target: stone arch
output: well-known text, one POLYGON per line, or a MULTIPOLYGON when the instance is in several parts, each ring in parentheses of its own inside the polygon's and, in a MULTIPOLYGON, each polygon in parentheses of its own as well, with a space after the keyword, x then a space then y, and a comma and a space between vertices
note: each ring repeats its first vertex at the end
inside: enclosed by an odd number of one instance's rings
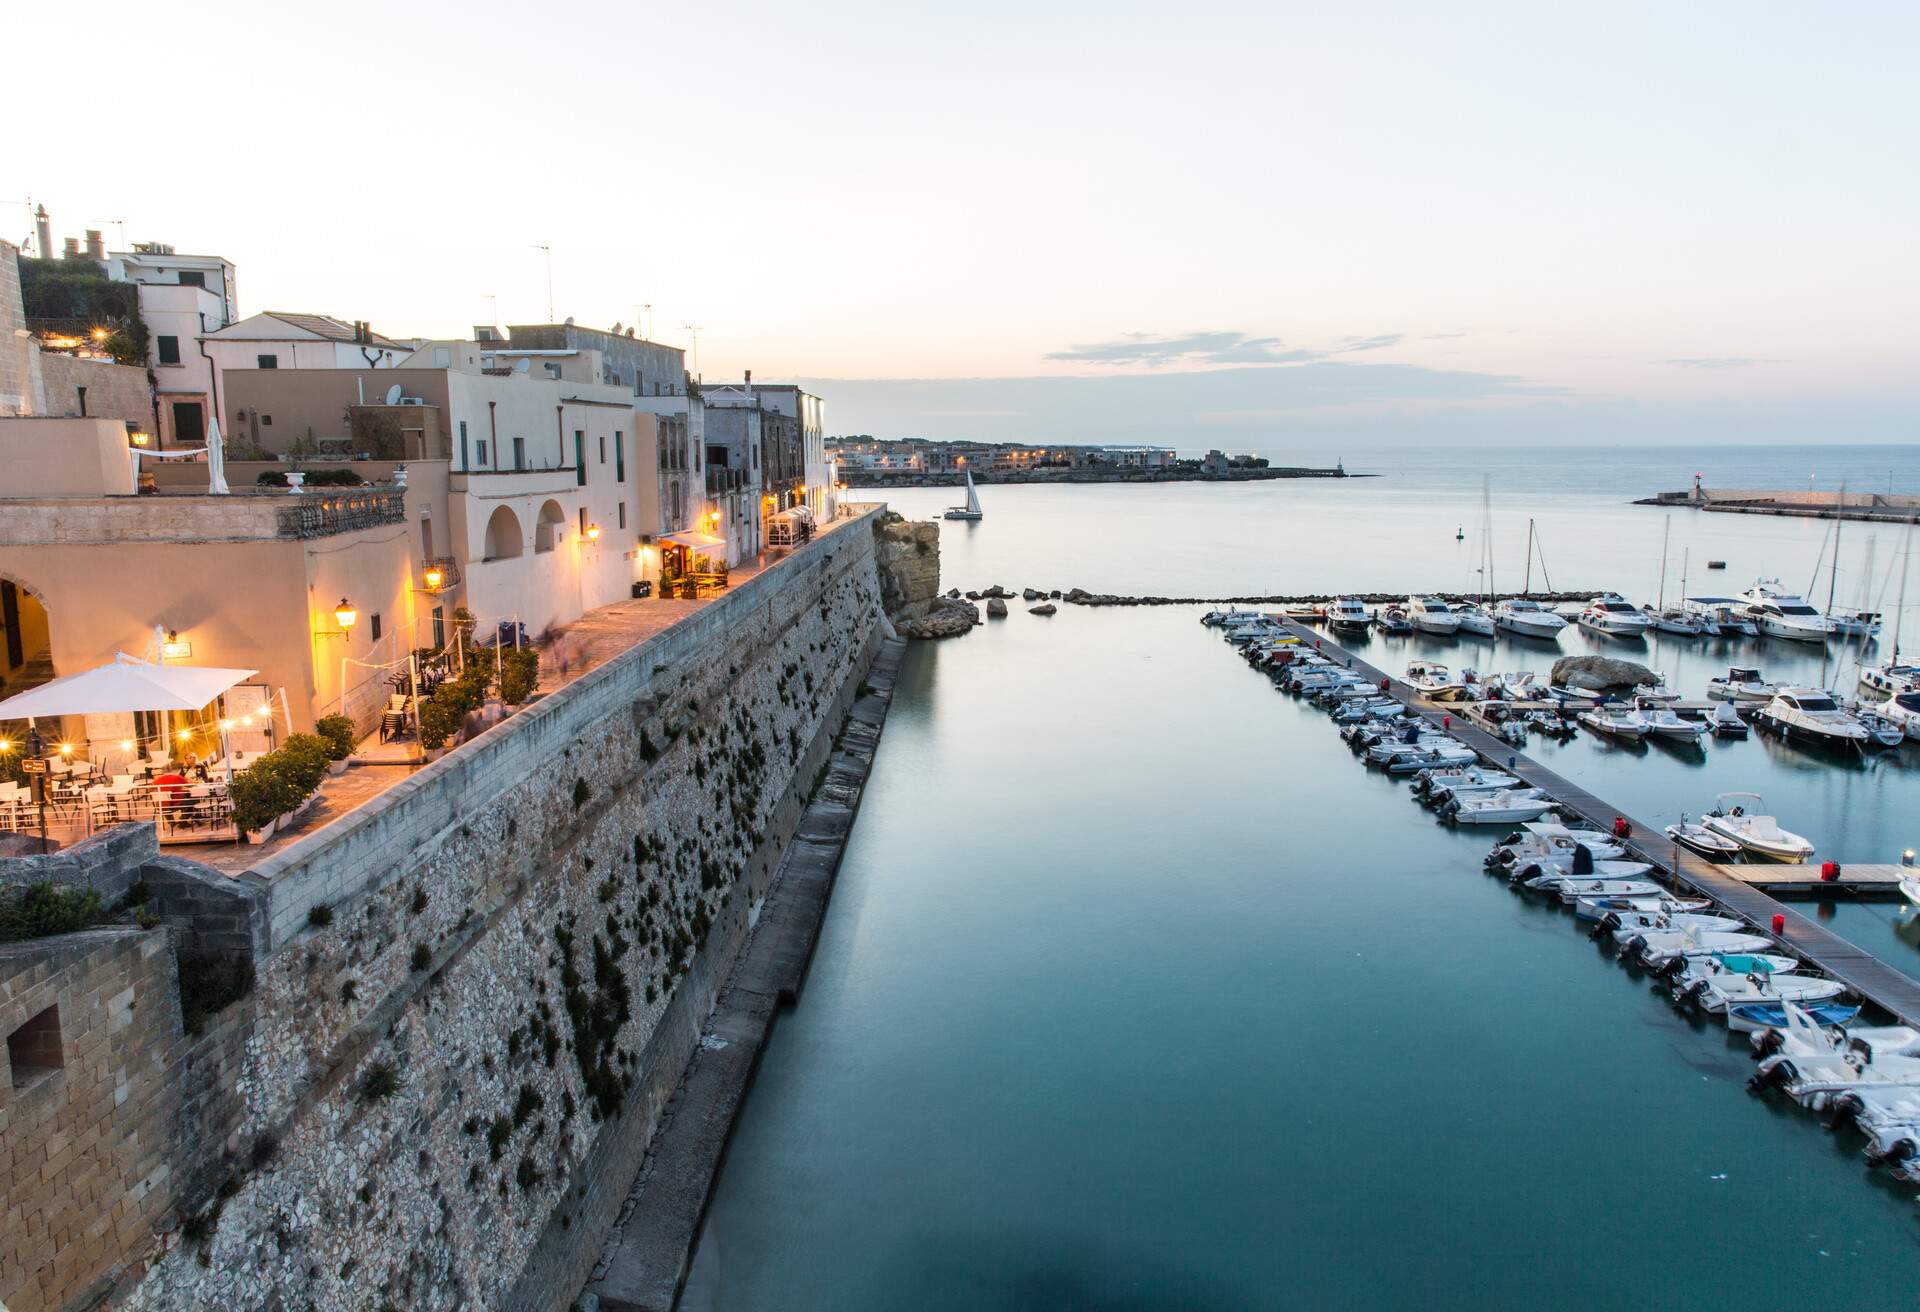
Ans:
POLYGON ((486 527, 484 559, 488 561, 522 556, 524 549, 524 540, 519 520, 511 508, 501 504, 491 514, 486 527))
POLYGON ((0 696, 13 695, 55 678, 51 648, 51 610, 41 592, 23 580, 0 572, 0 696))
POLYGON ((548 500, 541 507, 536 527, 534 548, 537 553, 551 552, 555 547, 566 523, 566 514, 556 500, 548 500))

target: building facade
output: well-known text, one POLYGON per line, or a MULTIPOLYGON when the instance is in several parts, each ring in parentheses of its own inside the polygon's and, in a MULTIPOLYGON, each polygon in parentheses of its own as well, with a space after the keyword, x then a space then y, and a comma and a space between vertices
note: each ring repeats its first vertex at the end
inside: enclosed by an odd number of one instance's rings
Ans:
POLYGON ((110 277, 138 285, 140 310, 149 332, 149 367, 156 378, 157 446, 161 449, 204 444, 209 422, 222 411, 218 370, 200 339, 225 328, 239 317, 234 264, 218 256, 178 255, 171 246, 158 242, 137 244, 132 251, 112 253, 104 261, 110 277))

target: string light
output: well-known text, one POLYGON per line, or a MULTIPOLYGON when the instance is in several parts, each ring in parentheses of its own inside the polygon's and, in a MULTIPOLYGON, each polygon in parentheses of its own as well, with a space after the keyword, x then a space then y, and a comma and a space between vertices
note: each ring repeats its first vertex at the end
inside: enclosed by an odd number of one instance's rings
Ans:
POLYGON ((184 728, 178 732, 178 739, 181 741, 188 741, 192 738, 193 732, 191 728, 184 728))
POLYGON ((132 740, 122 740, 119 745, 121 752, 130 752, 134 749, 134 744, 132 740))
POLYGON ((74 749, 72 743, 64 742, 59 745, 59 752, 64 756, 71 756, 74 749))

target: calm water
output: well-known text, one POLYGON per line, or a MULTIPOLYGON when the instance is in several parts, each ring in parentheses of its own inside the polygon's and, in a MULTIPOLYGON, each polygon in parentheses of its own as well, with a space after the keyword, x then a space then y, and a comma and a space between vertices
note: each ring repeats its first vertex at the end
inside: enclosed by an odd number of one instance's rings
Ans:
MULTIPOLYGON (((699 1309, 1649 1306, 1693 1306, 1912 1307, 1920 1253, 1920 1202, 1861 1165, 1857 1143, 1742 1090, 1752 1062, 1718 1027, 1684 1021, 1652 986, 1598 953, 1555 907, 1522 900, 1478 870, 1489 837, 1449 831, 1347 755, 1323 714, 1274 693, 1184 608, 1064 612, 1049 622, 1016 612, 960 641, 913 647, 801 1006, 782 1018, 729 1153, 685 1304, 699 1309)), ((948 581, 1176 593, 1218 589, 1457 586, 1452 528, 1478 519, 1479 476, 1410 470, 1392 481, 1228 487, 989 489, 985 523, 942 530, 948 581)), ((1835 857, 1883 860, 1918 837, 1915 748, 1850 771, 1758 740, 1686 757, 1577 741, 1542 756, 1650 820, 1703 808, 1719 790, 1752 788, 1835 857)), ((1497 492, 1495 536, 1540 518, 1554 580, 1643 591, 1633 572, 1652 546, 1646 590, 1657 584, 1660 512, 1626 507, 1603 462, 1569 459, 1528 498, 1497 492)), ((1821 525, 1745 517, 1675 515, 1675 541, 1730 560, 1729 581, 1812 570, 1821 525)), ((1811 658, 1779 646, 1645 645, 1646 659, 1689 693, 1732 660, 1798 676, 1811 658)), ((1835 925, 1916 967, 1891 904, 1839 906, 1835 925)), ((1491 669, 1546 668, 1550 650, 1446 643, 1441 658, 1491 669)), ((1378 638, 1369 657, 1396 666, 1421 646, 1378 638)), ((913 515, 947 503, 936 489, 892 498, 913 515)), ((1625 490, 1679 483, 1655 468, 1625 490)), ((1882 568, 1899 535, 1881 530, 1882 568)))

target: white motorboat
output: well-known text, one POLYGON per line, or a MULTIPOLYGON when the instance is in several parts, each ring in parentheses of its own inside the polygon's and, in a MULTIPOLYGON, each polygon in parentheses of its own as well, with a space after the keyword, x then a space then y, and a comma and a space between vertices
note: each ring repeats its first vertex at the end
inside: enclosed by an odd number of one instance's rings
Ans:
POLYGON ((1731 918, 1701 913, 1615 912, 1602 917, 1601 925, 1612 934, 1617 945, 1624 945, 1636 936, 1689 931, 1699 934, 1712 933, 1738 933, 1746 931, 1744 922, 1731 918))
POLYGON ((1683 814, 1679 823, 1667 826, 1664 833, 1676 844, 1711 861, 1728 861, 1738 857, 1742 849, 1738 843, 1697 823, 1689 822, 1683 814))
POLYGON ((1878 708, 1878 714, 1891 723, 1901 726, 1910 740, 1920 741, 1920 691, 1897 694, 1878 708))
POLYGON ((1643 636, 1649 626, 1650 620, 1641 610, 1616 594, 1606 593, 1595 597, 1579 614, 1577 623, 1582 627, 1607 636, 1619 638, 1637 638, 1643 636))
POLYGON ((1454 612, 1459 618, 1458 632, 1484 637, 1496 636, 1497 627, 1491 615, 1481 606, 1469 603, 1462 603, 1454 607, 1454 612))
POLYGON ((1429 661, 1413 661, 1408 664, 1405 675, 1406 682, 1424 695, 1436 700, 1452 701, 1464 699, 1468 690, 1464 679, 1454 674, 1446 665, 1429 661))
POLYGON ((1633 709, 1611 705, 1600 705, 1579 712, 1576 718, 1580 724, 1594 732, 1629 741, 1639 741, 1648 733, 1649 725, 1645 715, 1633 709))
POLYGON ((1803 837, 1781 828, 1774 816, 1764 813, 1765 802, 1758 794, 1747 792, 1730 792, 1718 795, 1716 809, 1702 817, 1702 827, 1737 844, 1744 855, 1783 864, 1804 864, 1814 856, 1814 845, 1803 837))
POLYGON ((1645 709, 1651 705, 1671 704, 1680 700, 1680 693, 1669 685, 1663 673, 1653 672, 1651 681, 1636 686, 1633 693, 1635 707, 1645 709))
POLYGON ((1494 609, 1493 618, 1496 629, 1524 637, 1556 641, 1567 623, 1564 619, 1524 596, 1501 600, 1494 609))
POLYGON ((1455 768, 1469 764, 1478 759, 1478 753, 1465 745, 1450 741, 1440 745, 1419 747, 1390 757, 1385 762, 1385 768, 1389 774, 1411 774, 1432 769, 1455 768))
POLYGON ((1696 930, 1689 927, 1628 932, 1616 937, 1621 956, 1636 959, 1651 969, 1658 970, 1677 959, 1708 956, 1715 953, 1732 954, 1756 953, 1774 945, 1771 939, 1737 926, 1729 930, 1696 930))
POLYGON ((1599 897, 1644 897, 1660 895, 1666 891, 1661 885, 1650 880, 1619 877, 1602 877, 1590 879, 1568 877, 1552 884, 1536 884, 1529 882, 1526 887, 1552 892, 1564 903, 1575 904, 1581 900, 1599 897))
POLYGON ((1722 702, 1715 706, 1711 721, 1711 730, 1716 737, 1729 738, 1744 738, 1748 736, 1749 728, 1736 709, 1734 702, 1722 702))
POLYGON ((1727 675, 1708 680, 1706 694, 1709 699, 1726 701, 1739 705, 1758 706, 1770 701, 1778 691, 1777 685, 1764 681, 1758 667, 1729 667, 1727 675))
POLYGON ((1659 974, 1671 981, 1674 989, 1683 991, 1696 981, 1730 975, 1758 974, 1762 975, 1787 976, 1797 971, 1801 964, 1797 958, 1779 953, 1725 953, 1673 957, 1663 962, 1659 974))
POLYGON ((1838 1129, 1850 1123, 1866 1135, 1868 1142, 1863 1152, 1870 1165, 1887 1166, 1906 1181, 1920 1180, 1920 1089, 1903 1086, 1872 1088, 1851 1088, 1833 1095, 1826 1103, 1833 1113, 1831 1128, 1838 1129))
POLYGON ((1756 712, 1756 721, 1761 728, 1777 732, 1787 742, 1856 752, 1868 744, 1870 736, 1858 719, 1840 707, 1831 694, 1817 689, 1801 687, 1783 687, 1773 698, 1756 712))
POLYGON ((1783 1025, 1765 1029, 1752 1033, 1750 1042, 1758 1055, 1766 1056, 1781 1053, 1789 1055, 1823 1056, 1854 1050, 1875 1061, 1882 1058, 1920 1055, 1920 1031, 1907 1026, 1868 1027, 1832 1027, 1821 1024, 1803 1008, 1787 1002, 1783 1007, 1783 1025))
POLYGON ((949 508, 944 513, 944 518, 949 520, 978 521, 983 519, 983 513, 970 468, 964 472, 966 497, 963 505, 949 508))
POLYGON ((1643 708, 1640 713, 1646 723, 1646 731, 1648 735, 1668 740, 1700 744, 1708 735, 1711 727, 1704 721, 1688 720, 1681 717, 1669 706, 1643 708))
POLYGON ((1849 708, 1851 714, 1856 718, 1867 735, 1866 746, 1884 749, 1899 747, 1906 738, 1905 722, 1897 722, 1881 714, 1877 707, 1871 708, 1857 703, 1849 708))
POLYGON ((1484 864, 1517 869, 1530 864, 1561 867, 1572 873, 1591 873, 1596 862, 1625 858, 1626 850, 1622 844, 1596 831, 1572 831, 1556 823, 1535 822, 1506 837, 1491 850, 1484 864))
POLYGON ((1762 1059, 1749 1086, 1757 1091, 1777 1088, 1802 1105, 1814 1110, 1822 1110, 1839 1094, 1869 1090, 1920 1089, 1920 1059, 1892 1055, 1878 1056, 1849 1047, 1820 1053, 1782 1052, 1762 1059))
POLYGON ((1504 772, 1476 767, 1457 770, 1424 772, 1414 783, 1413 790, 1416 796, 1431 796, 1448 790, 1475 791, 1494 791, 1519 786, 1520 780, 1515 776, 1504 772))
POLYGON ((1349 596, 1336 599, 1327 609, 1327 622, 1330 628, 1350 632, 1366 632, 1373 624, 1373 616, 1358 598, 1349 596))
POLYGON ((1421 632, 1441 636, 1452 636, 1461 629, 1462 618, 1448 603, 1438 597, 1413 595, 1408 598, 1404 609, 1414 628, 1421 632))
POLYGON ((1879 637, 1881 630, 1881 619, 1876 613, 1862 611, 1830 610, 1826 617, 1831 634, 1840 639, 1854 641, 1874 641, 1879 637))
POLYGON ((1747 605, 1746 613, 1764 636, 1808 643, 1826 643, 1831 635, 1831 626, 1824 616, 1797 594, 1784 591, 1777 580, 1759 580, 1741 596, 1747 605))
POLYGON ((1663 894, 1633 897, 1605 896, 1585 896, 1577 898, 1574 904, 1574 914, 1578 920, 1599 921, 1612 912, 1645 912, 1690 913, 1704 911, 1713 905, 1708 899, 1685 899, 1663 894))
POLYGON ((1457 799, 1442 810, 1445 817, 1457 824, 1469 825, 1522 823, 1538 819, 1553 807, 1554 802, 1534 789, 1504 791, 1457 799))
POLYGON ((1710 1013, 1724 1013, 1729 1006, 1756 1003, 1810 1002, 1839 997, 1847 990, 1838 981, 1807 975, 1763 973, 1735 974, 1730 971, 1710 978, 1697 978, 1675 991, 1676 1001, 1691 1001, 1710 1013))
POLYGON ((1884 697, 1891 697, 1903 692, 1920 690, 1920 666, 1894 661, 1882 665, 1861 667, 1859 677, 1860 686, 1884 697))
POLYGON ((1416 630, 1409 615, 1401 606, 1390 605, 1380 608, 1375 617, 1376 630, 1382 634, 1397 635, 1410 634, 1416 630))
POLYGON ((1258 621, 1263 618, 1259 612, 1242 610, 1209 611, 1200 617, 1200 623, 1207 627, 1226 627, 1258 621))

